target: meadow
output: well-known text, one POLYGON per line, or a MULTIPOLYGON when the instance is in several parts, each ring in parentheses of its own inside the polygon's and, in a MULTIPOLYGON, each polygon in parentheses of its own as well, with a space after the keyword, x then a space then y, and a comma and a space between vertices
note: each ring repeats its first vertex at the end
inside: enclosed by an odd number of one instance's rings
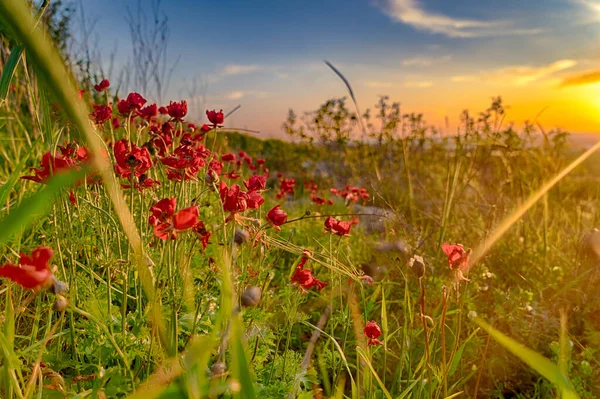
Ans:
POLYGON ((506 110, 500 97, 480 114, 463 113, 458 133, 445 136, 427 124, 422 114, 402 114, 400 105, 383 96, 373 109, 360 113, 350 83, 330 64, 348 88, 348 97, 328 101, 315 111, 299 117, 292 111, 282 125, 290 140, 265 140, 230 129, 227 111, 208 109, 206 125, 187 118, 188 104, 179 98, 166 104, 152 104, 139 92, 117 94, 102 75, 88 85, 77 81, 23 3, 0 1, 1 26, 12 33, 15 43, 1 60, 0 95, 0 239, 2 259, 0 270, 0 398, 454 398, 594 398, 600 396, 600 273, 600 233, 596 230, 600 197, 598 144, 586 149, 572 146, 567 132, 545 129, 534 121, 519 130, 506 122, 506 110))

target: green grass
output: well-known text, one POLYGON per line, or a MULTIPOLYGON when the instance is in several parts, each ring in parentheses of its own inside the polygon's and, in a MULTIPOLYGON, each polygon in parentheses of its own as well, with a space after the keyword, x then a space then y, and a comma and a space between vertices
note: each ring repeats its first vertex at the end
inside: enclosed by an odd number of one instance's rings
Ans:
MULTIPOLYGON (((599 392, 598 260, 584 237, 598 224, 599 195, 595 172, 600 161, 593 148, 586 152, 569 148, 564 132, 537 132, 532 126, 520 133, 491 125, 499 104, 489 109, 482 121, 466 119, 465 130, 453 137, 442 137, 416 116, 383 111, 378 120, 354 116, 341 100, 326 103, 317 113, 321 142, 261 140, 218 128, 199 142, 216 156, 244 150, 255 159, 264 158, 271 171, 263 205, 229 220, 216 188, 207 178, 208 156, 189 182, 169 181, 163 159, 177 148, 179 137, 164 156, 154 153, 147 177, 161 181, 158 187, 142 191, 121 188, 133 182, 114 175, 112 142, 125 137, 140 146, 152 139, 148 124, 121 116, 121 128, 89 124, 89 96, 79 101, 76 83, 23 4, 0 0, 0 15, 25 50, 10 55, 0 78, 1 200, 0 239, 4 263, 17 263, 19 252, 28 253, 41 244, 53 248, 53 275, 70 286, 66 294, 26 290, 5 278, 0 286, 0 397, 5 398, 62 397, 203 398, 207 397, 274 398, 291 397, 372 398, 535 397, 594 398, 599 392), (200 232, 182 231, 175 240, 160 241, 148 222, 149 210, 159 199, 177 197, 177 211, 194 206, 211 237, 204 251, 200 232), (46 154, 75 139, 96 154, 84 171, 58 174, 43 185, 19 179, 46 154), (459 283, 439 245, 455 241, 473 249, 466 282, 459 283), (327 284, 321 291, 310 287, 305 293, 290 280, 306 248, 311 252, 304 267, 327 284), (360 220, 345 238, 325 233, 324 221, 329 214, 347 222, 357 215, 360 220), (349 184, 366 188, 371 196, 354 205, 328 192, 349 184), (383 231, 369 233, 368 205, 387 210, 383 231), (278 232, 267 223, 267 211, 279 203, 289 216, 278 232), (381 345, 368 345, 363 329, 370 319, 381 325, 381 345), (278 198, 278 172, 296 180, 295 194, 278 198), (262 295, 256 306, 243 306, 248 287, 258 287, 262 295), (315 195, 333 200, 333 205, 318 205, 310 200, 310 184, 319 185, 315 195), (424 275, 408 266, 413 255, 424 257, 424 275), (246 229, 250 241, 235 244, 236 227, 246 229), (362 140, 345 135, 361 123, 362 140), (100 176, 102 185, 81 177, 100 176), (56 310, 54 305, 66 299, 69 305, 56 310), (373 286, 358 277, 366 275, 374 279, 373 286), (77 203, 68 200, 71 189, 77 203)), ((229 185, 247 180, 254 172, 244 163, 237 181, 220 176, 229 185)), ((300 132, 299 127, 288 121, 288 132, 300 132)), ((183 131, 187 123, 175 122, 174 128, 183 131)), ((235 164, 225 164, 224 173, 235 169, 235 164)))

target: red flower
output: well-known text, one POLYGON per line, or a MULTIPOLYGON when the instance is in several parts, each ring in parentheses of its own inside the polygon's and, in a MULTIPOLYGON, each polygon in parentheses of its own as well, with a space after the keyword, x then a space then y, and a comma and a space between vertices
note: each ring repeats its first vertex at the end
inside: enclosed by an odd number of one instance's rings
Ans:
POLYGON ((117 130, 120 126, 121 127, 119 118, 115 117, 111 121, 113 129, 117 130))
POLYGON ((194 180, 198 172, 205 164, 205 159, 209 156, 209 152, 202 146, 195 149, 186 144, 185 140, 182 139, 181 143, 175 150, 172 155, 161 159, 161 162, 168 167, 167 176, 170 180, 180 181, 185 180, 194 180))
POLYGON ((262 165, 266 164, 265 163, 265 159, 263 158, 259 158, 256 160, 257 164, 262 165))
POLYGON ((245 185, 248 191, 260 191, 265 190, 266 186, 266 176, 254 175, 250 177, 248 181, 244 181, 244 185, 245 185))
POLYGON ((89 115, 92 116, 96 124, 102 124, 107 121, 111 119, 112 115, 112 109, 110 106, 106 105, 98 105, 94 104, 93 106, 94 108, 94 112, 93 112, 89 115))
POLYGON ((177 121, 181 121, 185 115, 186 115, 188 110, 187 101, 183 100, 180 103, 171 101, 169 105, 166 107, 169 115, 173 120, 177 121))
POLYGON ((301 260, 298 264, 295 272, 291 279, 291 283, 296 283, 304 294, 309 289, 316 286, 320 292, 327 284, 327 283, 319 280, 312 275, 312 271, 308 269, 302 269, 308 260, 311 255, 310 251, 305 250, 303 256, 301 260))
POLYGON ((137 111, 146 103, 146 99, 145 99, 138 93, 129 93, 126 100, 122 100, 117 103, 117 107, 120 113, 126 115, 130 114, 133 111, 137 111))
POLYGON ((368 321, 364 329, 364 335, 368 338, 368 345, 381 345, 382 343, 378 338, 382 333, 381 329, 377 322, 373 321, 368 321))
POLYGON ((149 121, 153 119, 158 115, 158 111, 157 106, 156 104, 152 104, 140 109, 139 114, 141 117, 149 121))
MULTIPOLYGON (((161 185, 160 181, 155 180, 148 177, 144 174, 142 174, 138 177, 138 181, 134 181, 133 188, 137 189, 141 192, 145 189, 153 188, 157 186, 161 185)), ((121 186, 123 189, 127 189, 131 188, 131 185, 122 184, 121 186)))
POLYGON ((332 233, 339 236, 348 236, 350 230, 352 226, 349 222, 341 221, 337 220, 330 216, 325 220, 324 226, 325 224, 325 232, 332 233))
POLYGON ((233 214, 242 212, 246 210, 248 206, 246 199, 245 193, 241 192, 239 185, 235 184, 228 188, 226 182, 221 182, 219 192, 220 196, 223 206, 224 211, 229 212, 233 214))
POLYGON ((261 194, 255 191, 252 191, 248 193, 243 193, 246 197, 246 201, 248 205, 248 208, 253 209, 257 209, 264 203, 264 199, 261 194))
POLYGON ((468 269, 469 263, 468 257, 472 249, 465 250, 461 244, 454 244, 444 243, 441 247, 444 252, 448 258, 448 262, 450 269, 456 272, 459 280, 466 281, 471 281, 463 275, 463 271, 468 269))
POLYGON ((232 162, 236 160, 236 155, 232 153, 228 153, 230 154, 226 154, 222 155, 221 159, 224 161, 228 162, 232 162))
POLYGON ((218 125, 222 125, 224 121, 224 117, 223 110, 221 110, 218 112, 215 110, 208 111, 207 109, 206 114, 208 119, 215 127, 218 125))
POLYGON ((288 216, 286 212, 281 209, 280 210, 280 205, 278 205, 274 207, 267 213, 267 219, 274 227, 278 232, 282 229, 279 226, 283 225, 286 221, 288 216))
POLYGON ((150 155, 146 147, 139 147, 134 144, 130 143, 125 139, 117 141, 114 145, 114 153, 116 161, 115 171, 120 177, 129 178, 132 173, 137 177, 146 172, 152 165, 150 155))
POLYGON ((158 112, 162 115, 164 115, 168 114, 168 111, 166 107, 162 106, 158 108, 158 112))
POLYGON ((52 156, 50 152, 46 152, 43 156, 41 162, 41 168, 31 168, 34 172, 35 176, 23 176, 22 179, 34 181, 38 183, 45 183, 50 177, 55 175, 60 172, 68 169, 74 165, 73 160, 60 156, 52 156))
POLYGON ((207 231, 205 226, 203 222, 199 221, 191 230, 200 236, 202 245, 204 251, 209 243, 209 240, 211 236, 211 233, 207 231))
POLYGON ((154 235, 162 240, 173 239, 177 238, 177 233, 183 231, 193 228, 198 222, 198 208, 194 206, 181 210, 175 214, 176 202, 176 198, 166 198, 161 200, 150 208, 151 214, 148 221, 154 228, 154 235))
POLYGON ((211 129, 212 131, 212 127, 208 126, 210 125, 204 124, 200 127, 201 132, 206 133, 210 131, 211 129))
POLYGON ((94 84, 94 89, 99 92, 101 92, 107 89, 110 85, 110 83, 108 79, 103 79, 99 84, 95 85, 94 84))
POLYGON ((21 253, 19 262, 19 266, 8 264, 3 265, 0 269, 0 277, 5 277, 10 279, 27 289, 32 289, 36 290, 47 287, 54 283, 54 278, 48 262, 53 255, 52 249, 45 247, 39 247, 34 250, 30 256, 21 253))

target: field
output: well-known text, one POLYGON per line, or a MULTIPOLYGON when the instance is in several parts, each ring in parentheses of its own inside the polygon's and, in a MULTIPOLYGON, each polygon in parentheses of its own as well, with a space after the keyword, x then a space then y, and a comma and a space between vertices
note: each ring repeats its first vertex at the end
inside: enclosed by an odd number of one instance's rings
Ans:
POLYGON ((460 132, 447 137, 427 126, 422 115, 400 113, 400 107, 383 96, 372 114, 357 113, 350 83, 332 66, 349 88, 349 98, 329 101, 303 119, 291 112, 283 126, 293 141, 265 140, 228 129, 228 112, 208 109, 206 125, 188 119, 186 101, 151 104, 137 91, 116 98, 108 81, 93 82, 84 92, 24 6, 0 0, 2 22, 19 40, 0 62, 0 182, 2 266, 0 270, 0 398, 286 398, 578 398, 600 397, 600 234, 597 230, 600 193, 598 144, 586 148, 574 147, 567 132, 546 130, 535 122, 518 131, 504 122, 505 109, 500 98, 476 117, 464 112, 460 132))

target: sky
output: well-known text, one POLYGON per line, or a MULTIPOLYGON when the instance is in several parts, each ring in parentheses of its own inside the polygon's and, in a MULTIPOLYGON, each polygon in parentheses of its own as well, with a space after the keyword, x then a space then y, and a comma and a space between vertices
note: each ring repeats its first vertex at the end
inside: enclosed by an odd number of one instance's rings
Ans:
MULTIPOLYGON (((192 119, 203 123, 203 109, 230 109, 242 105, 227 121, 227 126, 260 131, 259 137, 285 137, 281 127, 290 107, 299 115, 316 109, 328 99, 348 96, 344 84, 323 62, 327 59, 344 74, 351 84, 362 109, 373 108, 379 96, 384 95, 401 104, 402 113, 422 113, 427 122, 449 135, 456 131, 463 109, 476 114, 489 106, 493 97, 501 96, 508 109, 506 120, 518 127, 525 121, 537 121, 547 130, 558 128, 574 133, 600 133, 600 0, 464 0, 460 1, 430 0, 163 0, 159 9, 168 20, 167 69, 173 71, 163 101, 188 99, 192 119)), ((89 43, 101 56, 99 63, 112 82, 132 73, 132 50, 130 29, 126 18, 129 12, 136 14, 138 0, 77 0, 76 31, 81 32, 82 20, 91 31, 89 43)), ((149 22, 153 0, 145 0, 140 2, 149 22)), ((153 93, 140 93, 152 101, 159 101, 153 93)))

